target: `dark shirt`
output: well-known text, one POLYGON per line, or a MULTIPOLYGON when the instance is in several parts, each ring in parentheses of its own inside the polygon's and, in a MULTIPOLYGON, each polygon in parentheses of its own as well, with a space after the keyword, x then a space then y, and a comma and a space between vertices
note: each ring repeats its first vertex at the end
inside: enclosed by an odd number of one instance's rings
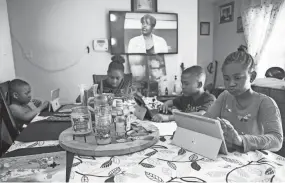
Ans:
POLYGON ((198 112, 202 110, 207 111, 210 106, 212 105, 216 98, 215 97, 215 96, 207 92, 205 92, 195 101, 192 96, 180 96, 176 98, 173 100, 173 104, 177 109, 182 111, 183 112, 188 112, 186 113, 193 112, 198 112))
POLYGON ((146 53, 149 54, 154 54, 155 53, 154 48, 154 47, 153 45, 150 49, 146 49, 146 53))
MULTIPOLYGON (((107 79, 103 80, 103 93, 109 93, 120 94, 121 92, 121 90, 128 90, 126 89, 131 86, 131 83, 130 82, 125 80, 124 78, 119 85, 117 86, 119 87, 114 87, 107 82, 107 79)), ((99 83, 98 90, 100 89, 100 85, 99 83)), ((126 91, 122 91, 124 92, 126 91)))

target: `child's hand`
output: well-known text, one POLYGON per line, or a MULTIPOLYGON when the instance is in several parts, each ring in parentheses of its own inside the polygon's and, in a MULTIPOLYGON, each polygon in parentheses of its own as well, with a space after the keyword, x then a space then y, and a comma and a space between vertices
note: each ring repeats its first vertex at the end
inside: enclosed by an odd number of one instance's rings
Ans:
POLYGON ((219 120, 224 133, 223 132, 225 140, 229 143, 234 144, 240 146, 242 146, 242 139, 241 137, 229 121, 225 119, 217 118, 219 120))
POLYGON ((40 100, 36 99, 32 99, 32 103, 38 108, 42 103, 40 100))
POLYGON ((42 105, 40 106, 41 110, 42 110, 46 109, 49 105, 49 102, 48 101, 44 101, 42 105))
POLYGON ((169 116, 160 114, 155 114, 157 115, 153 116, 152 121, 157 122, 164 122, 169 121, 169 116))
POLYGON ((161 108, 162 112, 166 114, 168 111, 169 107, 167 103, 164 103, 161 108))

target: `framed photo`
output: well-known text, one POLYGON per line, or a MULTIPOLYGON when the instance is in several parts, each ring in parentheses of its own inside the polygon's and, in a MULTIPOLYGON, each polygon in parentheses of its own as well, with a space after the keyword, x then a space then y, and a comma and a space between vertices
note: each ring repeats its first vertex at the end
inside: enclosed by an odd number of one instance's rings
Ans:
POLYGON ((157 0, 131 0, 131 11, 138 12, 157 12, 157 0))
POLYGON ((200 22, 200 35, 210 35, 210 22, 200 22))
POLYGON ((240 33, 244 32, 242 20, 242 17, 238 17, 237 20, 237 33, 240 33))
POLYGON ((234 2, 230 2, 230 3, 225 4, 221 6, 220 7, 220 24, 229 22, 233 21, 234 15, 234 2))

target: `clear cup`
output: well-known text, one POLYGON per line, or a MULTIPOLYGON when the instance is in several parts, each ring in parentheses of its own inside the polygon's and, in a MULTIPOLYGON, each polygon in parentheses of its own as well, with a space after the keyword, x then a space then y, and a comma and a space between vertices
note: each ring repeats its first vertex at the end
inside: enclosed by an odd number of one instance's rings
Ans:
POLYGON ((92 132, 91 118, 91 114, 87 106, 78 106, 80 107, 76 107, 72 108, 71 117, 72 127, 74 134, 81 135, 83 135, 88 134, 92 132))
POLYGON ((111 108, 109 105, 95 105, 94 107, 95 119, 95 123, 94 128, 96 140, 98 145, 103 145, 111 143, 111 130, 112 126, 111 125, 112 123, 111 108))
POLYGON ((77 87, 79 87, 80 93, 80 99, 81 105, 82 103, 85 107, 87 105, 88 97, 88 88, 89 88, 87 84, 81 84, 77 87))

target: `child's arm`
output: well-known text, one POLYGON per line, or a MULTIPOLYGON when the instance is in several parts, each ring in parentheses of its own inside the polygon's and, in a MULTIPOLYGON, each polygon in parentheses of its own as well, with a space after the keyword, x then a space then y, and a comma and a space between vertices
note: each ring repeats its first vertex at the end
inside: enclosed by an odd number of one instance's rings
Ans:
POLYGON ((227 95, 226 91, 225 91, 219 95, 219 96, 208 109, 206 113, 204 113, 204 116, 215 119, 218 117, 220 117, 223 104, 225 100, 226 95, 227 95))
MULTIPOLYGON (((39 108, 37 108, 33 110, 26 113, 21 109, 21 107, 15 105, 11 105, 10 108, 11 111, 13 116, 16 120, 18 119, 20 120, 16 122, 24 122, 24 124, 28 124, 37 114, 41 112, 41 109, 39 108)), ((23 125, 22 123, 21 125, 23 125)))
POLYGON ((204 115, 207 111, 213 104, 216 99, 214 95, 210 94, 204 96, 207 96, 205 97, 204 97, 202 105, 198 108, 198 111, 193 113, 194 114, 200 115, 204 115))
POLYGON ((42 103, 42 101, 37 99, 32 99, 31 101, 34 105, 35 107, 39 107, 42 103))
POLYGON ((20 120, 25 122, 25 124, 27 124, 39 113, 48 106, 48 102, 44 102, 41 106, 28 112, 24 112, 20 106, 15 105, 11 105, 10 108, 10 109, 12 113, 13 117, 15 117, 15 119, 20 119, 20 120))
POLYGON ((263 124, 264 131, 264 135, 243 135, 241 136, 243 141, 244 152, 260 149, 261 150, 266 150, 277 151, 281 149, 283 142, 283 137, 282 122, 280 112, 275 101, 268 97, 263 100, 260 105, 257 118, 258 122, 263 124))
POLYGON ((163 113, 167 113, 168 109, 169 108, 173 106, 173 100, 169 100, 167 101, 162 105, 162 109, 163 113))

